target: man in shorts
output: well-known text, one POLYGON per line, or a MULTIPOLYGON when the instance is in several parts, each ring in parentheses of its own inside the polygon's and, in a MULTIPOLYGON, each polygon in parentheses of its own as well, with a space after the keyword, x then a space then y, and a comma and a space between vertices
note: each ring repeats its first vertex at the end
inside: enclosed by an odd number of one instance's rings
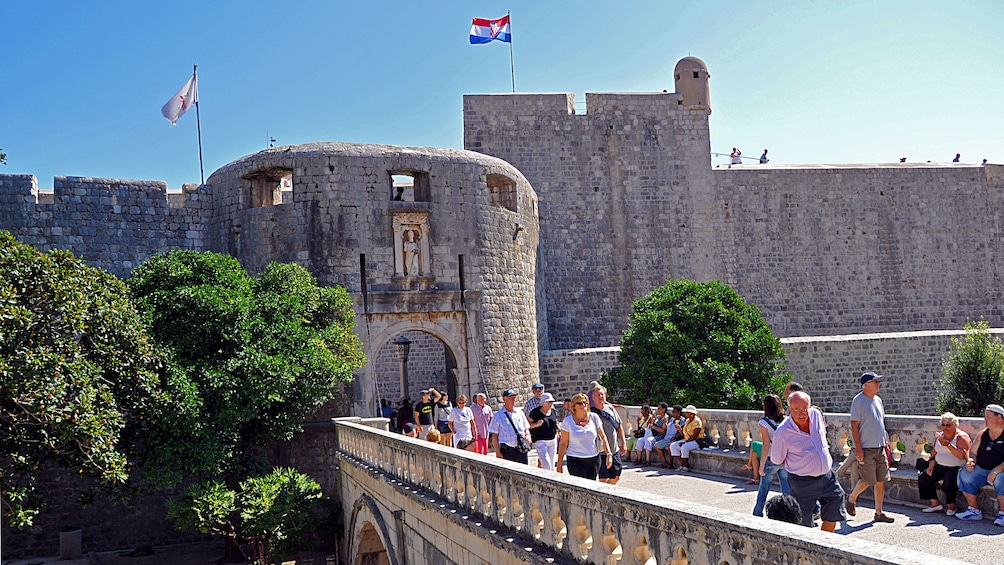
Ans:
POLYGON ((820 411, 811 405, 811 398, 803 392, 793 392, 789 398, 790 417, 785 418, 774 434, 770 454, 772 462, 776 465, 783 465, 788 472, 791 494, 798 502, 801 512, 801 525, 813 527, 813 510, 816 504, 820 504, 823 531, 834 532, 837 522, 845 520, 844 492, 840 486, 832 469, 832 457, 829 452, 829 445, 826 435, 826 427, 820 411))
POLYGON ((850 412, 852 437, 854 445, 854 454, 858 464, 859 479, 848 496, 845 504, 847 513, 852 516, 856 515, 856 504, 858 496, 868 488, 874 486, 875 509, 874 522, 890 523, 894 522, 894 518, 882 512, 885 483, 891 480, 886 452, 888 437, 884 424, 884 405, 878 393, 883 376, 868 371, 859 378, 863 390, 853 398, 850 412))

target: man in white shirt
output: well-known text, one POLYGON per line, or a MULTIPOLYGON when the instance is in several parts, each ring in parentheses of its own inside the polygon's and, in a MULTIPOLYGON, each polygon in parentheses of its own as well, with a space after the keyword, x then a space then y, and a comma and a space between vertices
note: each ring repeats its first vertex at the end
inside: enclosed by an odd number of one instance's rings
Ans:
POLYGON ((515 409, 516 391, 508 388, 503 394, 503 408, 496 412, 488 428, 489 434, 489 447, 494 446, 496 457, 525 464, 529 463, 527 452, 520 451, 518 436, 522 436, 528 449, 532 444, 529 434, 530 424, 522 410, 515 409))

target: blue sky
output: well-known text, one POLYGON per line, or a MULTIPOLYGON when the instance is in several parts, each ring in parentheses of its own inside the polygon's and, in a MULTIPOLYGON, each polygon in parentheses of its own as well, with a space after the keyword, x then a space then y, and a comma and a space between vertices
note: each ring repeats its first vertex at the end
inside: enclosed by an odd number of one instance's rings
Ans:
POLYGON ((185 83, 195 62, 199 65, 201 122, 206 176, 226 163, 266 147, 269 134, 281 145, 321 141, 348 141, 460 148, 462 144, 462 94, 510 92, 509 51, 506 44, 469 45, 470 18, 498 17, 511 10, 517 92, 573 92, 582 108, 585 92, 640 92, 674 90, 672 72, 677 60, 689 54, 705 60, 711 74, 711 151, 727 153, 735 145, 752 157, 769 147, 773 163, 856 163, 949 160, 959 151, 964 162, 1004 163, 1004 1, 837 2, 517 1, 502 2, 172 1, 8 1, 0 11, 4 31, 0 39, 0 145, 9 156, 0 173, 35 173, 41 188, 51 188, 53 175, 165 180, 171 188, 199 180, 195 112, 188 112, 173 128, 160 114, 160 107, 185 83))

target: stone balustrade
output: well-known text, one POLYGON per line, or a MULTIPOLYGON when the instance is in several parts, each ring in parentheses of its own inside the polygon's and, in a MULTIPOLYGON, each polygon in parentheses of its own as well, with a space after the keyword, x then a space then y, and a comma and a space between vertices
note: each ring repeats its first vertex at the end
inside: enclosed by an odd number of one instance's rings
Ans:
MULTIPOLYGON (((704 425, 707 438, 721 449, 746 450, 752 441, 760 440, 757 422, 763 417, 762 411, 698 409, 699 415, 704 425)), ((924 446, 934 442, 936 432, 940 432, 940 416, 908 416, 886 415, 886 426, 892 442, 904 444, 905 449, 899 453, 893 452, 894 458, 900 457, 904 467, 912 467, 917 457, 926 457, 924 446)), ((849 413, 826 413, 827 430, 832 454, 835 461, 841 461, 850 451, 847 440, 851 435, 849 413)), ((960 428, 974 438, 985 426, 983 418, 960 418, 960 428)), ((624 406, 618 410, 625 422, 633 426, 640 412, 640 406, 624 406)))
MULTIPOLYGON (((927 563, 932 556, 858 539, 853 540, 812 529, 739 514, 711 507, 555 473, 405 437, 348 421, 335 421, 340 465, 362 465, 390 478, 425 490, 443 512, 455 512, 465 520, 487 522, 493 535, 522 540, 529 555, 549 551, 581 563, 633 565, 742 564, 795 563, 806 565, 829 563, 927 563)), ((735 416, 752 417, 752 413, 732 412, 735 416)), ((724 414, 715 423, 725 426, 724 414)))

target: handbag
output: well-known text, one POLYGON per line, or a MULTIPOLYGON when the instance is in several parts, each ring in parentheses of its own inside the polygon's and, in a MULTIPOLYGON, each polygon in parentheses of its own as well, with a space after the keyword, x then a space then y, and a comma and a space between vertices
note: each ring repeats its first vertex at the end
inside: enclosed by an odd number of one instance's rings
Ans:
POLYGON ((527 454, 532 450, 532 446, 527 441, 525 437, 516 427, 509 413, 508 412, 504 412, 515 433, 517 440, 517 444, 516 449, 521 453, 527 454))
POLYGON ((639 439, 645 436, 646 430, 647 429, 641 428, 633 431, 633 435, 635 438, 639 438, 639 439))

